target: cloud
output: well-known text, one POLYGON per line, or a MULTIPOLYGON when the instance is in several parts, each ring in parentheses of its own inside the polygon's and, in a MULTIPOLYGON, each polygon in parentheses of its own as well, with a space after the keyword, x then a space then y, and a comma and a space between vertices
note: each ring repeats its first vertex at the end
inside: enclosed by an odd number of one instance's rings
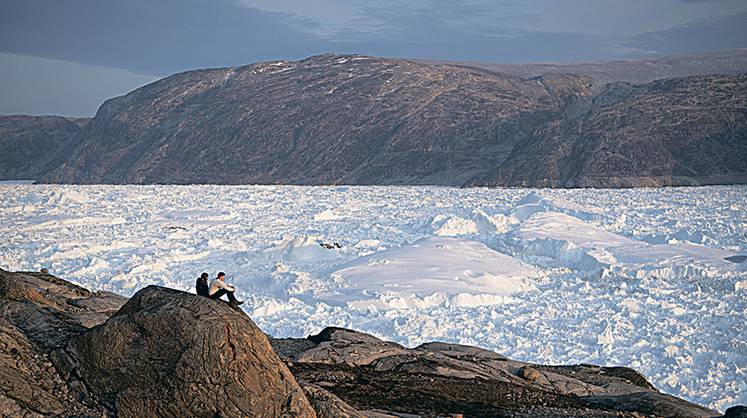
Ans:
POLYGON ((43 115, 48 114, 70 116, 93 116, 100 105, 105 99, 124 94, 145 84, 155 81, 156 77, 134 74, 129 71, 62 61, 0 53, 0 66, 2 73, 0 80, 0 114, 28 114, 43 115))
MULTIPOLYGON (((137 73, 163 75, 187 69, 245 64, 262 60, 297 59, 323 52, 347 52, 395 57, 479 61, 557 61, 594 60, 745 46, 745 14, 728 18, 699 20, 690 24, 628 38, 585 33, 583 24, 566 26, 555 30, 541 29, 547 26, 547 7, 521 0, 379 0, 375 2, 354 0, 344 19, 330 19, 334 24, 291 12, 308 10, 308 4, 294 0, 287 0, 273 11, 258 9, 245 0, 6 0, 0 3, 0 52, 34 56, 130 70, 137 73)), ((569 14, 583 7, 582 3, 568 2, 569 14)), ((316 16, 334 13, 334 8, 327 4, 316 16)), ((601 12, 595 8, 582 18, 594 19, 601 12)))
POLYGON ((326 42, 301 29, 315 24, 310 21, 280 13, 265 12, 258 9, 239 5, 229 0, 113 0, 9 0, 0 3, 0 52, 28 55, 125 69, 148 74, 166 74, 181 70, 209 66, 220 66, 242 64, 258 60, 286 57, 300 57, 324 48, 326 42))

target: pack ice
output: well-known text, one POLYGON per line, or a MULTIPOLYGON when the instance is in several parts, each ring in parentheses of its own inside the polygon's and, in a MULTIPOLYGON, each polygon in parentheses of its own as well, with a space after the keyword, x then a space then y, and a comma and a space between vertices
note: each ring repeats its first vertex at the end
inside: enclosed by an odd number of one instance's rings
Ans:
POLYGON ((548 363, 593 363, 634 367, 648 376, 661 390, 720 409, 747 401, 747 335, 743 324, 747 310, 746 186, 623 190, 583 190, 459 189, 432 187, 158 186, 55 186, 0 183, 0 266, 12 270, 50 269, 52 273, 91 288, 130 294, 151 283, 190 291, 199 273, 225 271, 247 303, 243 306, 265 331, 276 336, 305 336, 329 325, 349 327, 409 345, 435 340, 483 346, 521 360, 548 363))

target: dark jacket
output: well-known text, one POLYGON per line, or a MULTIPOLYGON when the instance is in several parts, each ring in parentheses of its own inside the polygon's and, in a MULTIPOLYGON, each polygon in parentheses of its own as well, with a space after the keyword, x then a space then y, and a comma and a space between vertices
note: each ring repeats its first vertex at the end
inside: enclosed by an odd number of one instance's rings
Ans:
POLYGON ((207 279, 203 279, 202 277, 199 277, 196 282, 196 291, 197 295, 199 295, 209 297, 209 288, 207 279))

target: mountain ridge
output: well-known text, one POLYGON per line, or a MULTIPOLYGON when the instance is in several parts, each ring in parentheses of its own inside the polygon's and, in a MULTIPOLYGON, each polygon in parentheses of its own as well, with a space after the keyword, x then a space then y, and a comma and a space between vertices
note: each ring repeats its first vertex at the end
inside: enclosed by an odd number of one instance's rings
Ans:
POLYGON ((696 53, 657 56, 648 58, 586 61, 567 63, 544 62, 516 63, 496 63, 473 61, 464 62, 431 60, 421 60, 425 62, 431 62, 470 66, 512 74, 527 78, 535 77, 547 73, 569 73, 590 75, 595 79, 595 91, 602 88, 608 83, 621 81, 636 84, 642 84, 661 79, 685 77, 695 75, 735 75, 747 72, 747 48, 737 48, 696 53))
MULTIPOLYGON (((666 79, 640 84, 616 81, 602 84, 594 75, 558 73, 556 69, 579 68, 597 63, 545 67, 538 76, 517 64, 513 74, 492 68, 354 55, 324 54, 297 61, 273 61, 234 67, 193 70, 170 76, 105 102, 94 117, 35 179, 45 183, 178 184, 415 185, 530 187, 635 187, 747 183, 746 149, 747 107, 744 102, 746 79, 743 75, 700 75, 666 79)), ((747 74, 747 49, 662 59, 666 62, 693 61, 696 69, 721 68, 702 57, 718 56, 729 73, 742 67, 747 74)), ((637 64, 613 62, 612 67, 637 64)), ((641 73, 657 74, 648 68, 641 73)))

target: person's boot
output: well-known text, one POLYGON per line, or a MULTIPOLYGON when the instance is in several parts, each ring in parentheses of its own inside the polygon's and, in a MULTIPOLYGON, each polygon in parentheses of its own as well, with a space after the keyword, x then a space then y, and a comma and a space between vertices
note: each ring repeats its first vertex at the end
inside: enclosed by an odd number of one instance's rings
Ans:
POLYGON ((239 301, 235 299, 233 300, 228 302, 230 307, 237 310, 241 310, 242 309, 238 306, 244 303, 244 301, 239 301))

